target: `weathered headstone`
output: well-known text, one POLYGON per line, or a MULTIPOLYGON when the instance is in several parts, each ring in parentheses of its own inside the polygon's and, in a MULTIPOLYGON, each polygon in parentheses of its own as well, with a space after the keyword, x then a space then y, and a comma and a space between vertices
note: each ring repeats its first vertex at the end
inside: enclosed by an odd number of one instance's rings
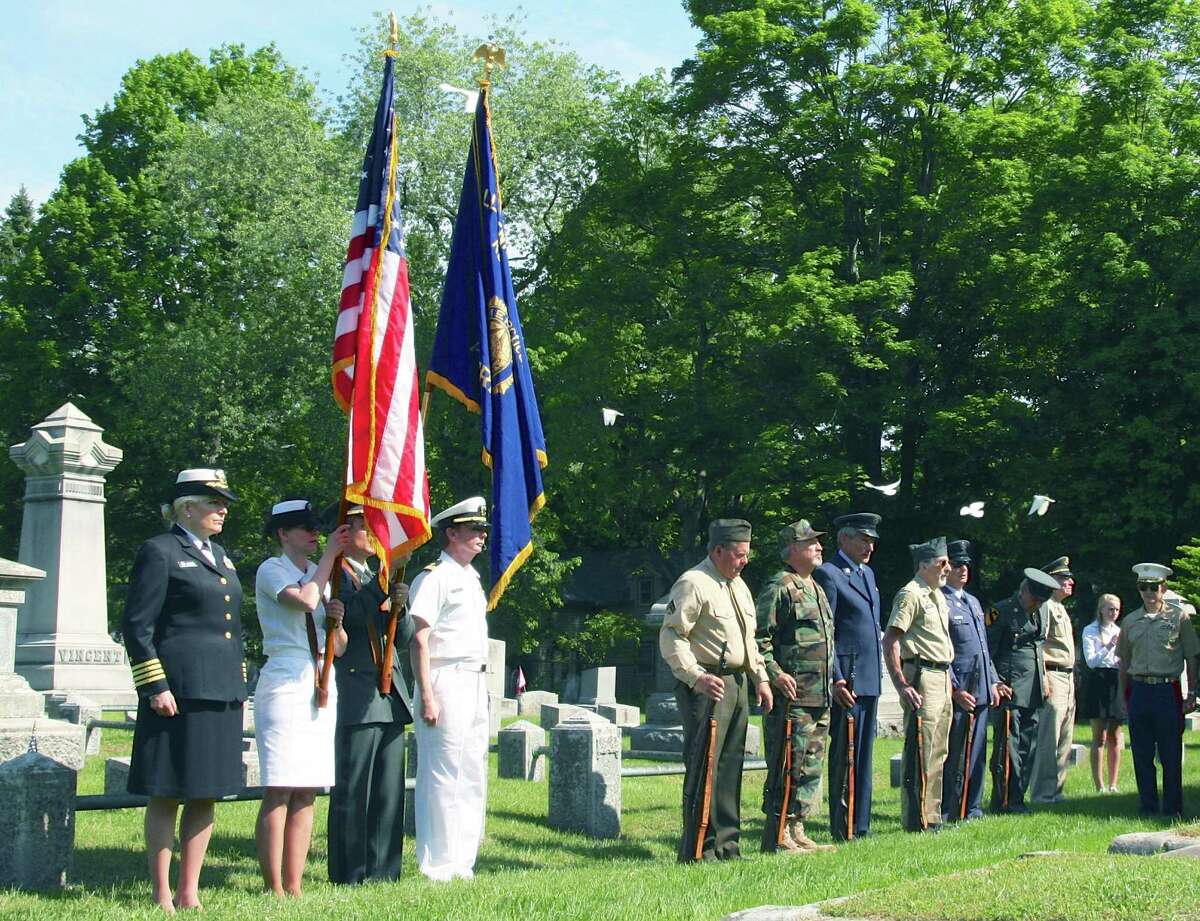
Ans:
MULTIPOLYGON (((104 791, 105 795, 122 795, 127 793, 127 784, 130 771, 131 757, 109 757, 105 762, 104 791)), ((259 757, 256 748, 244 746, 242 754, 242 793, 261 786, 261 779, 259 757)), ((243 741, 253 743, 254 739, 243 741)))
POLYGON ((102 441, 102 429, 70 402, 65 404, 33 428, 27 441, 10 447, 10 458, 26 475, 19 561, 45 571, 46 579, 31 588, 17 628, 16 669, 35 690, 78 693, 102 706, 134 706, 137 700, 124 648, 108 636, 106 568, 104 530, 105 476, 121 462, 122 451, 102 441))
POLYGON ((1088 760, 1089 747, 1081 744, 1072 744, 1068 755, 1067 762, 1069 767, 1074 767, 1088 760))
POLYGON ((589 704, 616 703, 615 693, 616 673, 615 667, 609 666, 589 669, 582 672, 580 681, 579 704, 584 705, 589 704))
POLYGON ((544 780, 546 757, 535 757, 535 752, 546 745, 546 733, 544 729, 526 720, 520 720, 500 730, 498 737, 498 777, 536 781, 544 780))
POLYGON ((546 704, 541 707, 540 718, 541 727, 548 731, 554 728, 561 721, 573 715, 587 711, 577 705, 569 704, 546 704))
POLYGON ((595 708, 595 713, 622 728, 639 726, 641 722, 640 711, 636 706, 616 703, 596 703, 595 708))
POLYGON ((548 822, 551 827, 599 838, 614 838, 620 836, 621 818, 621 732, 616 726, 587 711, 577 711, 550 731, 550 768, 548 822))
POLYGON ((84 738, 82 726, 46 717, 44 696, 32 689, 24 678, 14 672, 18 611, 25 599, 27 586, 45 577, 43 571, 0 558, 0 762, 24 755, 31 747, 73 769, 82 770, 84 763, 84 738))
POLYGON ((99 754, 102 730, 98 727, 88 727, 88 723, 93 720, 102 720, 103 712, 100 706, 83 695, 69 692, 48 692, 45 696, 47 714, 51 717, 84 727, 85 739, 85 755, 99 754))
POLYGON ((72 869, 75 823, 76 771, 36 752, 27 752, 0 765, 0 888, 51 889, 65 886, 72 869))
POLYGON ((536 716, 540 719, 542 705, 555 705, 559 703, 559 698, 556 693, 540 690, 527 690, 518 699, 518 716, 536 716))
POLYGON ((497 639, 488 638, 488 660, 486 668, 486 681, 489 695, 498 698, 503 698, 505 694, 505 668, 506 646, 505 642, 497 639))
POLYGON ((886 666, 881 666, 881 692, 877 702, 876 717, 876 731, 878 737, 902 737, 904 733, 904 716, 898 692, 888 677, 886 666))

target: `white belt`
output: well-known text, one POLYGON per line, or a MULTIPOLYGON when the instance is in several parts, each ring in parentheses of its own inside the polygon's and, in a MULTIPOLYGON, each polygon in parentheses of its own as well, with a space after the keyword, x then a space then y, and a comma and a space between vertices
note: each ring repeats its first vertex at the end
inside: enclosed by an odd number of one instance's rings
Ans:
POLYGON ((486 664, 481 662, 468 660, 452 659, 435 659, 430 660, 430 668, 446 668, 477 673, 481 673, 486 671, 486 664))

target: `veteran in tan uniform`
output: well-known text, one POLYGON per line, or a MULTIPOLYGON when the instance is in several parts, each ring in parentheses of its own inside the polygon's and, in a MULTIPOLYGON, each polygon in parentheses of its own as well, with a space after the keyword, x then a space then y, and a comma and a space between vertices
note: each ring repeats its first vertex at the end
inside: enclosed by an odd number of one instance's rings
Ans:
POLYGON ((1173 573, 1169 567, 1153 563, 1140 563, 1133 567, 1143 605, 1122 618, 1117 650, 1120 661, 1120 695, 1128 700, 1129 733, 1139 798, 1139 814, 1145 817, 1160 815, 1173 818, 1182 814, 1182 746, 1183 716, 1196 709, 1197 657, 1200 653, 1200 643, 1188 615, 1178 603, 1165 601, 1166 578, 1173 573), (1163 788, 1160 804, 1154 755, 1162 766, 1163 788), (1182 699, 1179 678, 1186 667, 1189 695, 1182 699))
POLYGON ((949 630, 949 612, 941 587, 945 584, 949 566, 945 537, 938 537, 910 548, 917 569, 914 578, 896 594, 883 643, 885 663, 900 697, 905 716, 905 736, 902 777, 901 818, 907 831, 933 831, 940 828, 943 772, 952 718, 952 693, 951 670, 954 652, 949 630))
POLYGON ((1059 586, 1042 608, 1041 615, 1048 625, 1043 652, 1049 694, 1043 703, 1039 717, 1039 733, 1035 749, 1031 798, 1035 803, 1051 803, 1066 800, 1063 791, 1069 763, 1076 709, 1075 675, 1076 651, 1071 618, 1062 602, 1073 593, 1074 581, 1068 557, 1064 556, 1043 567, 1043 571, 1055 579, 1059 586))
MULTIPOLYGON (((660 649, 676 680, 676 697, 684 730, 684 757, 689 769, 684 788, 690 790, 699 779, 693 776, 693 753, 707 727, 699 724, 710 700, 717 726, 714 760, 715 770, 711 817, 703 845, 704 860, 739 858, 740 806, 744 749, 749 708, 748 684, 753 682, 757 702, 766 713, 771 710, 773 699, 766 668, 755 642, 755 600, 739 575, 749 559, 751 524, 741 519, 718 519, 710 524, 707 558, 681 575, 671 589, 667 612, 660 631, 660 649), (719 667, 724 652, 724 667, 719 667)), ((680 860, 691 860, 681 849, 680 860)))

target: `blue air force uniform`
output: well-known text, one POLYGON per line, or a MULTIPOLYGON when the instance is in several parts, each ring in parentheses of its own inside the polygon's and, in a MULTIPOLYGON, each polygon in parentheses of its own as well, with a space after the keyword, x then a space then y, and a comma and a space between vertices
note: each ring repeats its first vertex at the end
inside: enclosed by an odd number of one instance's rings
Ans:
POLYGON ((976 701, 973 730, 969 713, 956 704, 953 709, 945 776, 942 812, 944 822, 962 817, 964 781, 966 785, 966 818, 982 817, 982 799, 985 775, 987 730, 991 689, 999 680, 989 652, 982 606, 974 595, 945 586, 941 588, 949 607, 949 631, 954 650, 952 666, 952 686, 972 694, 976 701), (970 760, 966 762, 968 730, 970 730, 970 760))
MULTIPOLYGON (((835 648, 833 683, 844 680, 857 697, 854 706, 848 710, 834 699, 831 708, 830 748, 828 761, 831 834, 835 840, 847 840, 849 811, 846 799, 848 764, 848 714, 855 720, 855 792, 853 810, 853 836, 862 837, 869 831, 872 796, 872 759, 878 701, 881 690, 882 649, 881 640, 881 601, 874 574, 870 567, 856 565, 840 551, 814 571, 814 577, 823 590, 833 611, 835 648)), ((858 526, 850 520, 863 518, 864 533, 874 538, 879 516, 855 516, 835 519, 834 526, 858 526)))
MULTIPOLYGON (((169 532, 152 538, 141 545, 134 564, 121 626, 140 700, 127 788, 130 793, 183 800, 219 798, 242 790, 242 707, 247 695, 240 615, 242 588, 231 560, 220 545, 200 540, 177 524, 169 532), (180 712, 173 717, 158 716, 149 705, 150 698, 170 689, 180 712)), ((175 495, 216 495, 230 499, 221 471, 199 471, 210 476, 206 481, 180 480, 175 495)), ((180 478, 198 471, 183 471, 180 478)))

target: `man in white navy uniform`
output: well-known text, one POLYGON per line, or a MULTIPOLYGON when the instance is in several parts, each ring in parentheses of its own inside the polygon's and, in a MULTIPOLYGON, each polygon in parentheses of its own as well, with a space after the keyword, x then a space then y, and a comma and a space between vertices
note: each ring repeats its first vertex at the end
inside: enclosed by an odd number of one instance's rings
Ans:
POLYGON ((417 685, 415 700, 418 759, 415 799, 416 854, 419 871, 433 880, 470 879, 483 832, 486 792, 489 721, 485 671, 488 651, 485 595, 477 571, 469 564, 484 548, 489 527, 484 499, 476 497, 454 505, 434 517, 431 523, 439 538, 443 553, 417 576, 411 587, 409 610, 415 630, 410 649, 417 685))

